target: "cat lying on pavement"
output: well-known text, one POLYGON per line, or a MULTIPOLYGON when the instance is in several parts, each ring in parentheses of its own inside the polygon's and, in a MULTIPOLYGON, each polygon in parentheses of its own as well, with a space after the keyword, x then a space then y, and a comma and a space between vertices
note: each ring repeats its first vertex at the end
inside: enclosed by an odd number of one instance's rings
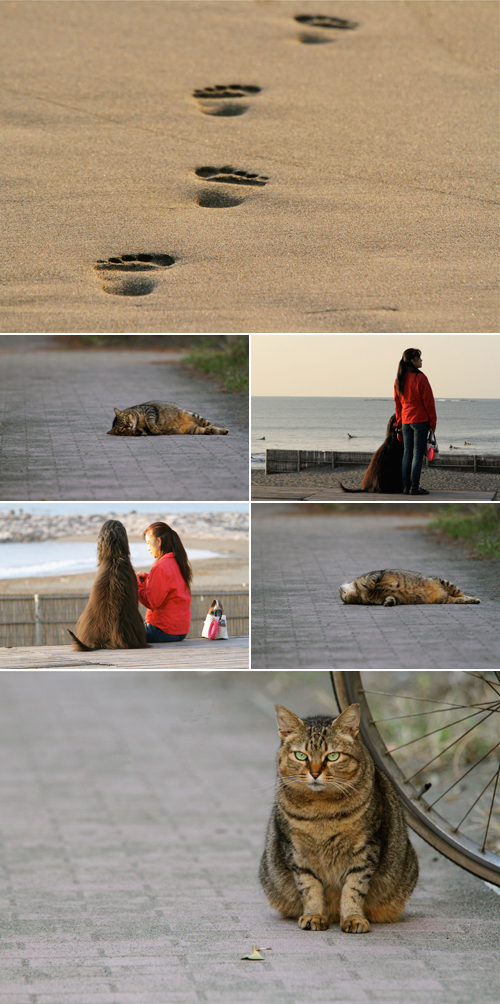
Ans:
POLYGON ((228 429, 215 427, 208 421, 195 413, 187 411, 170 402, 158 401, 151 401, 121 410, 114 408, 115 416, 112 427, 107 434, 121 436, 171 435, 180 434, 227 435, 228 429))
POLYGON ((385 569, 378 571, 373 571, 359 577, 352 582, 343 584, 339 590, 342 601, 346 604, 380 605, 387 606, 435 603, 446 604, 450 603, 471 604, 480 604, 480 599, 465 595, 459 588, 446 580, 436 577, 425 576, 420 573, 396 569, 385 569))

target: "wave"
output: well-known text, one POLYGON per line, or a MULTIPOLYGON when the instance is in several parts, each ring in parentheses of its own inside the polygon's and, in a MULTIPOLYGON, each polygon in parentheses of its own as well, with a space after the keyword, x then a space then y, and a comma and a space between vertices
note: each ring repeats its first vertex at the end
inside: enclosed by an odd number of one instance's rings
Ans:
MULTIPOLYGON (((74 575, 95 571, 97 567, 95 544, 90 542, 77 542, 81 553, 72 556, 67 554, 69 545, 75 549, 75 543, 57 541, 47 542, 19 542, 2 544, 0 551, 0 579, 25 578, 33 578, 49 576, 74 575), (33 560, 33 550, 38 550, 40 560, 33 560), (58 551, 62 557, 53 557, 58 551)), ((140 568, 151 567, 153 559, 143 544, 131 544, 131 559, 134 566, 140 568)), ((205 549, 189 548, 187 552, 190 561, 222 557, 220 553, 205 549)))

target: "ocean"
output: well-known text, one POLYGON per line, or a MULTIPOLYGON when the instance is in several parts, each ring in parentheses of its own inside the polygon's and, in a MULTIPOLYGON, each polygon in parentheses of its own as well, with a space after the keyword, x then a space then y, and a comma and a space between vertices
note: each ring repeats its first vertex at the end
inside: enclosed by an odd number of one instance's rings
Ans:
MULTIPOLYGON (((97 567, 95 542, 57 540, 55 541, 10 542, 0 543, 0 579, 52 576, 63 576, 95 571, 97 567)), ((131 559, 133 566, 139 568, 150 567, 154 560, 150 554, 145 542, 130 542, 131 559)), ((190 561, 201 559, 222 557, 218 553, 203 549, 186 549, 190 561)))
MULTIPOLYGON (((258 469, 264 465, 266 448, 374 452, 384 440, 387 423, 394 412, 393 398, 319 397, 252 397, 251 466, 258 469)), ((436 437, 442 453, 452 445, 462 452, 472 454, 500 454, 500 401, 496 399, 449 399, 436 399, 437 421, 436 437)))

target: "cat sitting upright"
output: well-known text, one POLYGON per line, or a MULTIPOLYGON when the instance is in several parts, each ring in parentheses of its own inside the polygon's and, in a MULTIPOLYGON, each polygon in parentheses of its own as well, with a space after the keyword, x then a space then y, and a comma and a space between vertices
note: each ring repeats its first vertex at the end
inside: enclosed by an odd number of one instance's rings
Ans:
POLYGON ((114 408, 115 416, 112 427, 107 434, 121 436, 172 435, 180 434, 207 435, 228 435, 228 429, 215 427, 208 421, 197 414, 185 410, 170 402, 160 401, 150 401, 121 410, 114 408))
POLYGON ((360 718, 359 705, 353 704, 335 719, 330 716, 317 716, 301 719, 282 706, 276 705, 277 721, 282 743, 277 755, 278 771, 275 803, 268 826, 265 848, 260 867, 260 878, 270 904, 285 917, 296 918, 300 928, 307 930, 326 930, 331 923, 339 921, 343 932, 359 934, 370 931, 370 922, 390 922, 399 918, 417 881, 419 861, 409 840, 401 802, 391 782, 375 765, 367 749, 358 737, 360 718))

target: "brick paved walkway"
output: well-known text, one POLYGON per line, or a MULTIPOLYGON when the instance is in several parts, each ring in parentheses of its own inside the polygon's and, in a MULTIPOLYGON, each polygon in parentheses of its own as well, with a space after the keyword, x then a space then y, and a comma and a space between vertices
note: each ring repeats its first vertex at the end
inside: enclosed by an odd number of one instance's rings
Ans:
POLYGON ((308 674, 307 684, 284 686, 271 674, 91 673, 0 673, 0 798, 1 812, 0 1001, 4 1004, 298 1004, 375 1002, 401 1004, 497 1004, 498 897, 481 880, 464 872, 413 836, 422 872, 402 923, 374 926, 370 935, 344 935, 336 925, 326 932, 305 932, 270 912, 258 882, 257 871, 273 794, 274 759, 278 738, 272 703, 278 698, 304 715, 321 709, 313 691, 329 687, 327 674, 308 674), (239 961, 255 944, 265 950, 263 963, 239 961))
POLYGON ((484 563, 465 559, 460 549, 439 544, 403 517, 307 516, 295 517, 278 506, 252 505, 252 668, 445 669, 498 668, 500 664, 500 598, 497 578, 494 585, 484 581, 488 570, 484 563), (387 567, 398 567, 438 575, 455 583, 466 593, 480 597, 481 605, 425 605, 391 608, 342 605, 338 592, 340 584, 366 572, 387 567))
POLYGON ((164 363, 166 356, 153 352, 34 351, 29 339, 27 352, 0 354, 1 387, 0 424, 0 500, 35 500, 248 500, 248 396, 219 392, 213 383, 188 376, 176 363, 164 363), (122 438, 105 435, 112 425, 114 406, 123 407, 154 399, 168 400, 202 415, 217 425, 229 428, 228 436, 182 436, 122 438))

